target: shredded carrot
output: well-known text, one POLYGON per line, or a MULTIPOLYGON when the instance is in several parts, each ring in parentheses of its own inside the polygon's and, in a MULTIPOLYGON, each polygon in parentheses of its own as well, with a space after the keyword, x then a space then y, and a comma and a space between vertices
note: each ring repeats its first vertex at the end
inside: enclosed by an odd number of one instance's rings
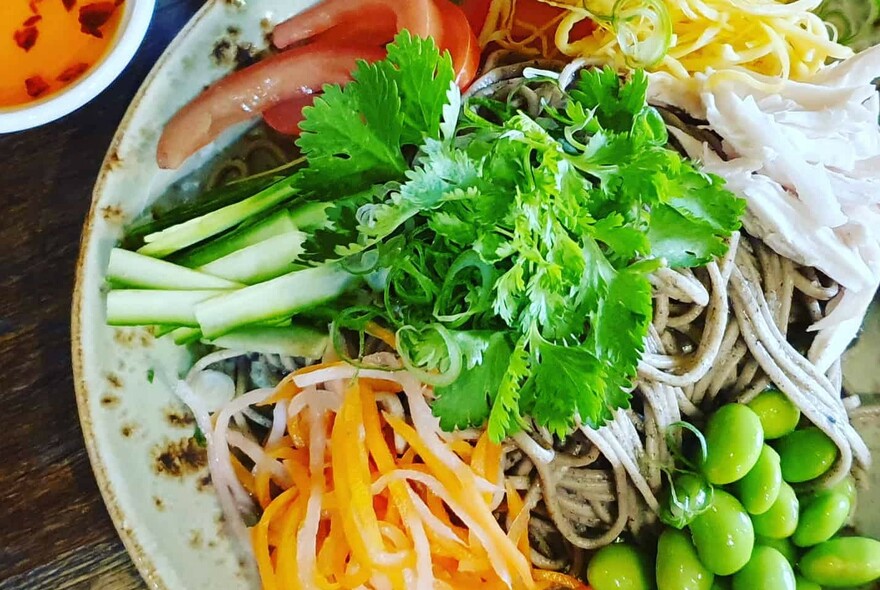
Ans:
POLYGON ((357 389, 350 386, 346 396, 346 400, 334 423, 331 440, 331 447, 334 485, 338 495, 340 504, 350 508, 343 511, 343 525, 354 556, 360 563, 376 568, 387 561, 378 556, 380 552, 388 553, 379 528, 379 522, 373 506, 373 499, 369 487, 371 479, 369 471, 369 461, 359 423, 361 418, 360 397, 357 389))
POLYGON ((284 400, 289 400, 296 396, 301 390, 295 383, 295 377, 331 367, 344 365, 344 361, 335 361, 333 362, 324 362, 303 367, 286 375, 276 387, 276 391, 259 405, 272 405, 284 400))
POLYGON ((401 393, 403 390, 401 385, 394 381, 381 379, 365 378, 361 377, 360 381, 363 385, 371 389, 376 392, 397 393, 401 393))
POLYGON ((234 455, 230 454, 230 457, 234 473, 244 488, 252 495, 256 495, 256 488, 254 476, 241 463, 234 455))
POLYGON ((302 414, 298 414, 287 418, 287 429, 289 437, 290 437, 292 446, 299 448, 302 448, 306 446, 307 433, 302 414))
MULTIPOLYGON (((507 506, 510 520, 512 522, 520 515, 524 507, 524 502, 512 485, 508 483, 506 487, 507 506)), ((521 552, 525 555, 530 553, 527 522, 518 536, 520 538, 512 538, 512 541, 516 543, 521 552)))
POLYGON ((534 573, 534 578, 542 584, 538 587, 544 590, 558 590, 562 589, 571 590, 590 590, 590 588, 577 579, 568 575, 559 572, 544 570, 536 570, 534 573))
MULTIPOLYGON (((474 449, 471 461, 471 467, 479 476, 496 485, 500 485, 502 449, 501 445, 491 442, 486 431, 484 432, 479 439, 474 449)), ((487 493, 482 495, 486 503, 491 505, 492 499, 492 494, 487 493)))
POLYGON ((262 580, 264 590, 274 590, 278 587, 275 570, 272 561, 272 552, 269 546, 269 527, 274 518, 285 509, 288 505, 299 493, 297 489, 293 488, 287 490, 274 499, 272 503, 265 509, 259 522, 252 530, 252 539, 259 570, 262 580))
POLYGON ((264 509, 271 503, 270 484, 271 478, 269 470, 265 469, 263 470, 259 470, 254 478, 255 484, 254 494, 260 506, 264 509))
POLYGON ((395 350, 397 349, 396 335, 391 331, 375 322, 370 321, 366 325, 365 331, 370 335, 375 337, 382 341, 390 347, 395 350))
MULTIPOLYGON (((264 590, 350 590, 386 585, 394 590, 411 588, 417 583, 436 589, 527 590, 586 589, 579 581, 563 574, 533 569, 529 564, 530 549, 527 528, 519 528, 515 538, 509 537, 492 513, 494 493, 482 485, 502 485, 502 449, 484 434, 476 441, 455 440, 446 443, 434 432, 421 433, 402 418, 383 412, 378 397, 401 390, 397 382, 361 378, 344 383, 344 397, 338 411, 324 414, 320 422, 313 422, 317 413, 311 410, 285 417, 287 430, 280 441, 264 449, 266 459, 251 472, 234 458, 233 471, 264 511, 250 534, 264 590), (310 455, 309 440, 315 441, 315 427, 328 436, 323 462, 310 455), (275 476, 266 461, 278 461, 288 477, 275 476), (317 516, 314 507, 318 500, 321 506, 316 538, 311 542, 317 516), (394 440, 406 442, 400 449, 394 440)), ((524 508, 524 499, 508 484, 504 489, 510 523, 524 508)), ((300 391, 289 374, 270 399, 291 401, 300 391)), ((330 363, 299 370, 293 376, 339 364, 330 363)), ((376 325, 375 336, 394 338, 392 333, 376 325)))

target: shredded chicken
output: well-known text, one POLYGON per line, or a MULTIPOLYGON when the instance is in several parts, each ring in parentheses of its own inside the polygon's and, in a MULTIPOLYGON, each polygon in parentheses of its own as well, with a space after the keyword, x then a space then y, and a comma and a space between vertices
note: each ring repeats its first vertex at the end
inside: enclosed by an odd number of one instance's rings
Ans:
POLYGON ((759 238, 781 255, 819 270, 843 287, 830 305, 832 312, 811 327, 818 333, 809 356, 821 371, 827 370, 856 336, 865 312, 880 283, 880 125, 880 96, 872 81, 880 75, 880 45, 863 52, 804 81, 786 81, 738 71, 710 72, 682 82, 664 73, 651 74, 650 102, 678 109, 703 122, 721 138, 722 154, 685 131, 673 133, 688 155, 703 162, 705 170, 726 178, 729 188, 749 201, 743 224, 748 233, 759 238))

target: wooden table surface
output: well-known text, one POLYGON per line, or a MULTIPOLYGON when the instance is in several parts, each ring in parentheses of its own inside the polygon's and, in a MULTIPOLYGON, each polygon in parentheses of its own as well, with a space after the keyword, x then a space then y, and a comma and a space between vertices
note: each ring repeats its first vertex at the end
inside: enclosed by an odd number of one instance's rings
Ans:
POLYGON ((82 589, 124 590, 145 588, 124 549, 105 510, 88 461, 78 420, 71 372, 69 318, 74 269, 82 224, 89 206, 92 187, 107 146, 130 101, 161 52, 204 0, 158 0, 156 12, 144 43, 127 71, 95 101, 61 120, 38 129, 0 136, 0 376, 0 405, 4 416, 0 451, 0 590, 82 589))

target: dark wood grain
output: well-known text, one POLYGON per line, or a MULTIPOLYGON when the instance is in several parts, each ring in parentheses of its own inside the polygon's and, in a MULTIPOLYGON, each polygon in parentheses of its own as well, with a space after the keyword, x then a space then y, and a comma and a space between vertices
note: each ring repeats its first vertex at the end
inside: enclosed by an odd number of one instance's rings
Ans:
POLYGON ((70 364, 69 317, 74 269, 82 223, 89 206, 92 187, 108 144, 133 95, 163 49, 196 10, 203 0, 160 0, 146 39, 128 70, 95 101, 58 122, 36 129, 0 137, 0 404, 4 422, 0 439, 0 590, 84 589, 125 590, 144 587, 124 550, 104 508, 88 462, 77 417, 70 364))

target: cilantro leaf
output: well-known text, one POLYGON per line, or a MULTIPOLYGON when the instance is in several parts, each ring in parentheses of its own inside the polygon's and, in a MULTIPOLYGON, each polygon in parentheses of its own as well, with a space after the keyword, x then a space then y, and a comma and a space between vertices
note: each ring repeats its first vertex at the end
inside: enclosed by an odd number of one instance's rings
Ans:
POLYGON ((372 184, 401 179, 409 168, 409 163, 404 155, 404 146, 419 145, 427 137, 438 138, 442 113, 454 75, 451 59, 448 53, 441 54, 433 40, 416 38, 404 31, 388 46, 386 59, 372 64, 361 61, 352 75, 352 81, 343 87, 336 85, 325 85, 322 96, 315 99, 313 106, 305 108, 298 145, 309 163, 298 175, 298 187, 314 194, 346 194, 366 188, 372 184))
POLYGON ((666 203, 691 221, 704 224, 726 236, 740 227, 740 219, 745 210, 746 204, 745 200, 735 196, 724 189, 724 180, 717 176, 702 173, 688 166, 678 177, 673 179, 674 184, 669 187, 670 197, 666 203))
POLYGON ((539 348, 540 361, 534 370, 535 386, 529 410, 537 422, 555 434, 563 436, 573 428, 578 418, 589 424, 602 423, 605 417, 604 374, 602 363, 590 350, 583 346, 561 346, 544 341, 539 348))
POLYGON ((650 252, 650 243, 646 235, 641 229, 626 223, 622 215, 618 213, 614 213, 597 221, 593 226, 593 236, 596 240, 605 244, 614 256, 616 260, 625 261, 631 260, 638 256, 647 256, 650 252))
POLYGON ((440 211, 429 218, 428 223, 429 227, 439 236, 441 236, 452 242, 460 245, 471 244, 480 238, 477 234, 476 229, 473 224, 459 216, 447 211, 440 211))
POLYGON ((448 431, 480 426, 489 418, 490 408, 490 398, 494 397, 498 391, 511 358, 512 347, 502 332, 488 333, 461 333, 456 335, 458 343, 470 342, 471 347, 462 346, 466 359, 466 368, 455 382, 450 385, 436 388, 434 393, 437 397, 433 405, 433 413, 440 418, 440 424, 443 429, 448 431), (477 359, 476 350, 480 351, 477 359))
POLYGON ((388 78, 387 74, 374 65, 361 63, 353 75, 354 81, 343 88, 335 85, 325 86, 323 95, 315 99, 313 106, 304 108, 305 118, 300 125, 302 132, 296 143, 308 159, 309 166, 303 171, 304 184, 308 185, 311 178, 326 186, 326 178, 333 178, 335 183, 342 183, 346 188, 368 186, 373 183, 402 176, 408 167, 400 148, 400 134, 403 126, 400 110, 400 101, 394 81, 388 78))
POLYGON ((616 71, 609 67, 602 69, 583 69, 579 79, 575 82, 570 94, 572 99, 587 108, 596 110, 596 115, 603 128, 619 132, 625 132, 631 129, 635 117, 646 107, 647 77, 643 71, 637 70, 632 73, 630 80, 622 84, 616 71))
POLYGON ((709 224, 689 219, 674 208, 666 205, 659 205, 652 208, 648 238, 651 244, 652 255, 665 260, 670 267, 693 267, 707 263, 715 257, 723 255, 727 250, 726 236, 715 231, 709 224))
POLYGON ((494 395, 488 421, 488 432, 491 440, 498 443, 509 434, 522 426, 523 420, 519 405, 521 383, 528 377, 530 371, 531 363, 526 347, 527 340, 523 335, 509 356, 509 361, 501 378, 497 393, 494 395))
POLYGON ((671 267, 695 266, 707 263, 714 257, 723 255, 727 248, 725 240, 740 227, 740 218, 745 210, 746 202, 726 190, 722 179, 699 172, 686 162, 681 168, 678 175, 668 178, 667 197, 663 206, 656 206, 652 209, 648 237, 653 255, 665 258, 671 267))
MULTIPOLYGON (((652 291, 646 271, 652 268, 631 267, 618 271, 608 285, 607 293, 592 316, 590 321, 591 329, 588 342, 595 355, 606 363, 610 377, 606 397, 612 400, 619 397, 621 389, 630 385, 630 381, 635 377, 638 361, 644 349, 644 343, 653 314, 652 291)), ((616 407, 621 404, 610 404, 616 407)))
POLYGON ((412 36, 406 29, 396 35, 394 43, 388 46, 387 59, 380 62, 379 66, 397 85, 401 97, 400 106, 403 124, 403 142, 418 146, 426 137, 439 138, 443 107, 448 101, 447 93, 455 78, 451 57, 447 51, 442 54, 432 40, 412 36))

